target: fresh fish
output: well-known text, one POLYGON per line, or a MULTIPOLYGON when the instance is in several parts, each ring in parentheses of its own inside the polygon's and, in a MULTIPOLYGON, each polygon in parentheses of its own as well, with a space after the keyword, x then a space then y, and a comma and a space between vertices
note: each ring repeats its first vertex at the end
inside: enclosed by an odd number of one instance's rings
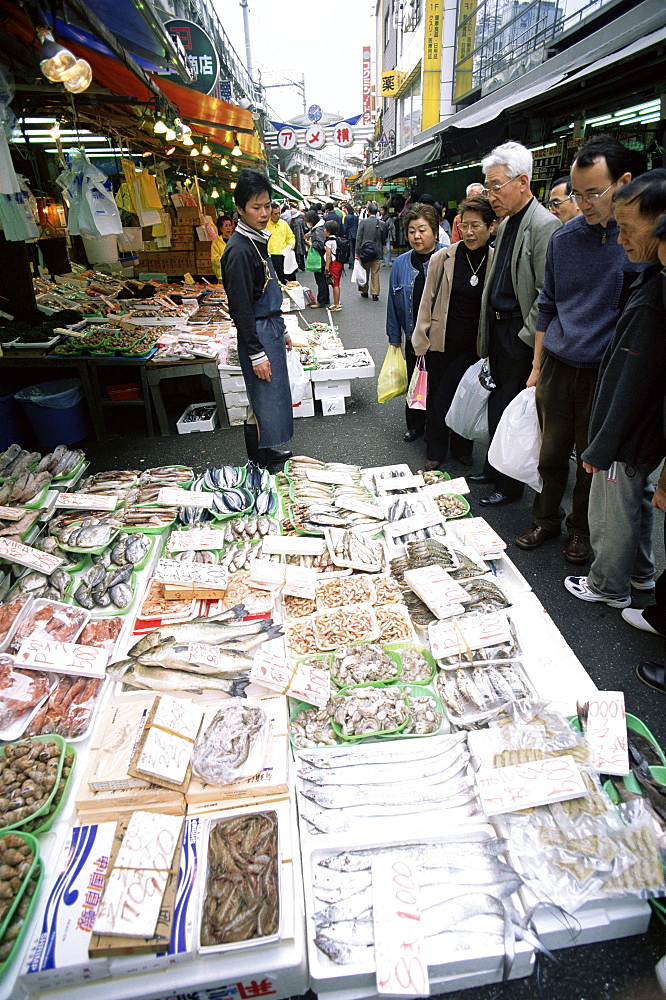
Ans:
POLYGON ((336 964, 343 965, 367 965, 371 970, 374 966, 374 946, 356 946, 331 940, 322 934, 317 934, 313 940, 317 948, 336 964))
POLYGON ((213 676, 204 676, 189 672, 151 667, 146 667, 134 660, 130 659, 110 665, 106 671, 116 679, 133 688, 158 691, 183 691, 196 693, 208 690, 216 690, 235 696, 242 694, 242 679, 235 680, 213 676))
POLYGON ((156 647, 136 657, 141 664, 148 667, 159 666, 182 670, 189 670, 201 674, 208 672, 219 673, 230 669, 234 671, 244 668, 246 660, 251 666, 251 658, 247 655, 264 642, 279 637, 283 634, 280 626, 273 626, 267 630, 263 630, 257 634, 237 641, 237 643, 218 644, 219 656, 218 664, 213 670, 199 664, 192 664, 188 658, 189 643, 177 643, 173 640, 165 640, 156 647))
POLYGON ((81 582, 75 592, 74 596, 78 604, 82 607, 88 610, 93 610, 96 603, 89 587, 85 583, 81 582))
MULTIPOLYGON (((436 786, 428 793, 419 794, 418 798, 411 802, 393 800, 385 802, 366 803, 347 806, 320 806, 324 809, 348 810, 359 819, 369 817, 409 815, 415 804, 423 811, 439 810, 445 805, 453 809, 476 800, 476 788, 474 783, 472 779, 466 784, 462 784, 453 791, 449 791, 448 786, 436 786)), ((323 796, 323 789, 312 790, 311 795, 323 796)), ((316 801, 311 796, 310 801, 316 801)), ((320 805, 320 801, 314 803, 320 805)))
POLYGON ((81 579, 84 584, 91 589, 102 583, 106 577, 106 571, 104 565, 100 562, 96 563, 82 575, 81 579))
MULTIPOLYGON (((361 823, 365 834, 375 835, 379 838, 386 833, 386 819, 382 816, 369 816, 359 817, 354 809, 342 810, 322 810, 316 813, 302 814, 302 818, 307 824, 312 834, 351 834, 357 832, 361 823)), ((448 801, 438 804, 436 808, 427 810, 429 824, 443 830, 455 830, 457 824, 468 821, 471 817, 480 815, 480 807, 473 797, 467 803, 460 805, 451 805, 448 801)), ((391 815, 393 828, 402 821, 406 824, 407 836, 411 831, 411 815, 407 811, 398 817, 394 811, 391 815)))
POLYGON ((457 793, 463 788, 469 787, 472 779, 465 774, 469 755, 459 763, 454 764, 451 769, 434 776, 432 783, 426 783, 419 774, 414 775, 411 781, 400 782, 392 781, 376 785, 360 784, 356 786, 331 784, 303 790, 301 795, 323 808, 343 808, 359 805, 403 805, 408 797, 412 805, 435 799, 442 800, 457 793))
POLYGON ((487 675, 498 696, 504 701, 512 701, 516 700, 516 695, 504 674, 500 670, 492 666, 486 668, 487 675))
POLYGON ((374 927, 372 919, 369 917, 365 919, 339 920, 332 922, 317 923, 317 935, 339 943, 354 947, 374 944, 374 927))
POLYGON ((45 575, 37 571, 32 571, 19 578, 18 585, 21 591, 25 593, 30 593, 43 588, 47 585, 48 579, 45 575))
POLYGON ((497 857, 507 850, 507 840, 497 838, 481 841, 466 841, 442 843, 425 842, 380 848, 361 849, 332 855, 319 861, 318 865, 327 869, 340 872, 355 872, 370 871, 372 867, 372 858, 378 854, 388 853, 407 854, 418 864, 424 867, 441 859, 457 859, 479 856, 497 857))
POLYGON ((135 656, 148 651, 164 640, 172 639, 180 643, 198 641, 216 645, 267 631, 274 625, 272 619, 238 624, 225 625, 224 621, 210 618, 198 618, 191 621, 161 626, 141 638, 129 651, 129 655, 135 656))
POLYGON ((125 557, 133 566, 141 562, 150 547, 150 541, 148 537, 142 533, 138 532, 129 536, 125 549, 125 557))
POLYGON ((372 911, 373 899, 373 891, 372 884, 363 888, 338 901, 319 908, 314 914, 315 922, 331 922, 361 919, 372 911))
POLYGON ((458 689, 464 698, 474 706, 479 709, 483 710, 488 703, 482 692, 479 689, 471 676, 471 672, 464 668, 462 668, 456 671, 455 679, 458 689))
POLYGON ((126 565, 128 561, 126 555, 127 542, 129 537, 128 535, 121 535, 111 548, 111 561, 117 566, 122 566, 126 565))
POLYGON ((39 595, 41 598, 55 601, 61 601, 63 596, 60 591, 53 587, 47 586, 44 590, 39 592, 39 595))
POLYGON ((105 589, 110 589, 119 584, 126 582, 131 576, 134 568, 131 563, 127 563, 126 565, 110 570, 107 575, 107 580, 105 589))
POLYGON ((12 464, 20 454, 22 450, 21 446, 13 442, 5 451, 0 454, 0 474, 4 474, 4 470, 10 467, 12 464))
POLYGON ((324 869, 324 874, 319 874, 323 871, 317 864, 313 871, 313 894, 316 900, 328 904, 338 902, 363 889, 370 887, 372 883, 371 871, 357 872, 329 872, 324 869))
POLYGON ((333 784, 340 785, 360 785, 390 783, 422 779, 440 775, 455 766, 457 772, 470 758, 469 752, 461 744, 457 744, 451 750, 442 752, 441 756, 402 764, 395 764, 388 760, 382 764, 359 765, 356 769, 339 768, 326 770, 314 768, 297 770, 300 778, 318 786, 333 784))
POLYGON ((323 770, 333 770, 345 767, 356 767, 363 764, 390 764, 434 757, 453 749, 467 740, 467 732, 459 732, 442 738, 423 740, 418 740, 400 743, 392 743, 380 748, 376 745, 364 747, 360 746, 350 750, 343 748, 336 749, 329 754, 324 754, 313 751, 299 752, 298 759, 323 770))
POLYGON ((110 599, 117 608, 123 609, 130 604, 134 596, 134 592, 130 586, 125 582, 120 582, 113 586, 109 587, 108 592, 110 599))

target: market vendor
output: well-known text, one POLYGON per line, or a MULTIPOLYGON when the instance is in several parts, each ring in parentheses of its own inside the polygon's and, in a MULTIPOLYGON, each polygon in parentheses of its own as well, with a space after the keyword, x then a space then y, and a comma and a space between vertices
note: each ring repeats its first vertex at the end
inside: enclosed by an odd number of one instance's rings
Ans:
POLYGON ((225 215, 218 218, 217 225, 219 235, 211 243, 211 261, 213 272, 218 279, 221 280, 221 259, 229 239, 233 231, 233 221, 229 215, 225 215))
POLYGON ((237 328, 239 360, 251 406, 243 428, 249 459, 266 466, 286 461, 293 453, 280 447, 293 438, 293 410, 287 368, 287 351, 292 349, 281 314, 282 294, 268 250, 269 233, 266 229, 271 210, 271 186, 267 177, 258 171, 247 169, 241 172, 233 195, 239 218, 238 226, 229 240, 222 258, 222 277, 228 299, 230 314, 237 328))
POLYGON ((296 269, 294 263, 296 254, 291 258, 292 264, 285 268, 285 254, 289 247, 294 252, 296 238, 291 228, 286 221, 280 218, 280 205, 274 201, 271 205, 271 213, 267 225, 267 229, 270 234, 268 245, 268 250, 278 278, 281 284, 294 279, 296 269))

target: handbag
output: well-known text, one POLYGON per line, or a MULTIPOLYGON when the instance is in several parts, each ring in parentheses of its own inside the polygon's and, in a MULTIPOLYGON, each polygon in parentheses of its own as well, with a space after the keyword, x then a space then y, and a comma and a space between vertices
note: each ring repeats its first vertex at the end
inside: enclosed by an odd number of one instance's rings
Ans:
POLYGON ((320 273, 323 269, 321 253, 311 246, 308 250, 305 262, 305 270, 312 273, 320 273))
POLYGON ((479 360, 465 372, 456 390, 445 419, 446 426, 465 439, 487 444, 489 440, 488 417, 487 409, 490 392, 482 386, 479 380, 479 373, 483 364, 483 360, 479 360))
POLYGON ((420 355, 417 359, 407 393, 406 401, 408 408, 419 410, 426 410, 428 376, 424 357, 420 355))
POLYGON ((488 461, 495 469, 529 486, 537 492, 542 492, 543 482, 538 467, 542 435, 536 407, 536 387, 531 387, 523 390, 508 404, 501 417, 488 452, 488 461))

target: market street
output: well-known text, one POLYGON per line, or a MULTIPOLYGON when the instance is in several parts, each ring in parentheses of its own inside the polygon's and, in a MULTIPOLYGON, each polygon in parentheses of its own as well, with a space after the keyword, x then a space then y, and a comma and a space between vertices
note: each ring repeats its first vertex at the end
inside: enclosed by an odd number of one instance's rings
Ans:
MULTIPOLYGON (((562 581, 571 570, 562 555, 564 535, 533 552, 523 552, 510 542, 530 521, 531 490, 526 490, 523 500, 485 513, 473 502, 488 491, 488 487, 475 486, 469 497, 474 514, 482 513, 508 543, 508 553, 529 582, 580 661, 601 690, 624 690, 627 710, 641 719, 663 745, 666 741, 666 725, 662 699, 639 682, 634 673, 636 663, 664 655, 661 639, 633 629, 621 619, 621 611, 604 606, 579 602, 565 591, 562 581)), ((660 995, 652 969, 664 950, 662 926, 655 915, 646 935, 557 952, 557 965, 540 956, 537 976, 511 983, 501 990, 496 985, 447 994, 455 1000, 486 1000, 498 996, 511 1000, 542 997, 546 1000, 651 1000, 660 995)), ((378 405, 375 379, 352 380, 352 397, 347 399, 345 415, 297 420, 293 453, 367 466, 406 462, 414 471, 423 467, 425 450, 422 438, 411 444, 404 443, 404 396, 378 405)), ((111 468, 128 468, 182 462, 201 472, 208 465, 241 464, 246 460, 241 426, 207 433, 166 438, 135 436, 86 445, 92 473, 111 468)), ((348 270, 342 281, 342 311, 333 315, 345 347, 369 347, 379 371, 387 347, 384 326, 389 267, 381 268, 382 290, 378 304, 360 297, 350 283, 348 270)), ((473 471, 453 462, 443 464, 453 477, 480 470, 483 455, 476 453, 473 471)), ((655 547, 659 568, 663 568, 662 517, 656 514, 655 547)), ((325 310, 305 310, 306 321, 326 321, 325 310)), ((172 400, 172 428, 183 407, 181 399, 172 400)), ((651 603, 648 596, 633 594, 635 607, 651 603)), ((300 275, 302 283, 315 287, 311 275, 300 275)))

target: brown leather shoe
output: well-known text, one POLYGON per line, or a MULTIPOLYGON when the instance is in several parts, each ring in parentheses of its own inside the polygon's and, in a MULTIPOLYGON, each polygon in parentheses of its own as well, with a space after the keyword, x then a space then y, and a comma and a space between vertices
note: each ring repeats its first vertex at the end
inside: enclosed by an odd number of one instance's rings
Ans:
POLYGON ((552 529, 546 529, 535 523, 531 527, 515 539, 515 544, 522 549, 530 550, 538 547, 548 540, 557 536, 560 532, 560 528, 552 529))
POLYGON ((589 559, 591 554, 589 539, 585 536, 569 533, 564 551, 565 558, 567 562, 578 565, 586 563, 589 559))

